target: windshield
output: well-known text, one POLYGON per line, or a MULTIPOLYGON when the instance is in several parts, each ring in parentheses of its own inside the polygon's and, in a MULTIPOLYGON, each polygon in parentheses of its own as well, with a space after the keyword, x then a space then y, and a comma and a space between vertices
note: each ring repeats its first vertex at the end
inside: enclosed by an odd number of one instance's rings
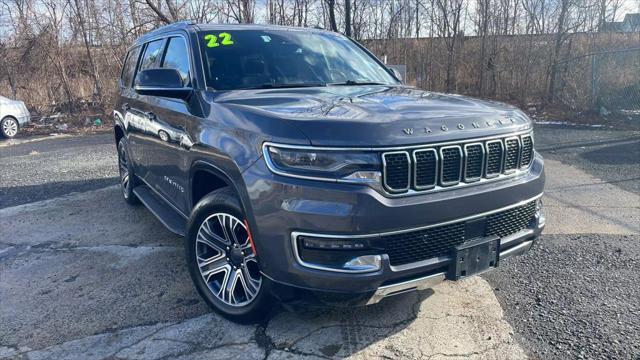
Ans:
POLYGON ((353 42, 342 35, 331 33, 290 30, 232 30, 226 31, 201 31, 198 38, 204 53, 204 67, 208 86, 220 90, 338 85, 379 84, 398 84, 397 80, 392 76, 373 58, 353 42))

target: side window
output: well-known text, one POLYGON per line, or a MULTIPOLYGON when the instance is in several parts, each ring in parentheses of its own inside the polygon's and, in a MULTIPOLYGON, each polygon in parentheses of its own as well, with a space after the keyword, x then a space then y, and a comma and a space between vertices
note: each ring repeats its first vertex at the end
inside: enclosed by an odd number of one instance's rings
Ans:
POLYGON ((122 80, 122 85, 125 87, 130 87, 132 81, 140 51, 140 46, 130 50, 124 63, 122 72, 121 76, 122 80))
POLYGON ((165 41, 165 39, 160 39, 147 44, 140 66, 140 71, 148 69, 158 68, 160 64, 160 59, 165 41))
POLYGON ((181 75, 184 86, 190 86, 190 77, 189 54, 184 39, 180 37, 173 37, 169 39, 169 43, 161 67, 174 69, 178 70, 181 75))

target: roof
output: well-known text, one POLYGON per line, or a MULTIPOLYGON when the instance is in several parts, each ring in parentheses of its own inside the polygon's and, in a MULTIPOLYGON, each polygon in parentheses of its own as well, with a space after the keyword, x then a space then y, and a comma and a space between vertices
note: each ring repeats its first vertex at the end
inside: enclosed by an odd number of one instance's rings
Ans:
POLYGON ((631 32, 640 31, 640 13, 633 13, 631 14, 626 14, 623 21, 611 22, 606 22, 602 24, 599 31, 604 32, 631 32))
POLYGON ((626 14, 624 19, 623 22, 632 26, 640 26, 640 13, 634 13, 632 14, 626 14))
POLYGON ((208 31, 231 30, 265 30, 296 31, 326 32, 326 30, 320 28, 300 27, 273 25, 249 24, 207 24, 197 23, 193 21, 180 21, 160 27, 149 32, 139 38, 136 42, 143 42, 150 38, 170 31, 181 30, 187 30, 192 29, 198 31, 208 31))

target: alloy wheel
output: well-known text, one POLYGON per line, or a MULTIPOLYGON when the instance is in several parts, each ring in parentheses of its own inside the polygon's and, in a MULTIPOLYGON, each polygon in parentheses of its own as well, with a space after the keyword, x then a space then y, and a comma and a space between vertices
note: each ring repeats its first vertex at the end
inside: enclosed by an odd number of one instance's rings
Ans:
POLYGON ((208 288, 215 297, 227 305, 235 307, 239 307, 247 305, 255 299, 259 292, 262 281, 256 256, 251 244, 249 233, 244 222, 232 215, 225 213, 215 213, 204 220, 198 231, 196 239, 196 254, 198 267, 201 275, 208 288))
POLYGON ((8 137, 12 137, 16 135, 18 131, 18 125, 17 121, 11 118, 10 118, 3 120, 2 125, 3 133, 7 135, 8 137))

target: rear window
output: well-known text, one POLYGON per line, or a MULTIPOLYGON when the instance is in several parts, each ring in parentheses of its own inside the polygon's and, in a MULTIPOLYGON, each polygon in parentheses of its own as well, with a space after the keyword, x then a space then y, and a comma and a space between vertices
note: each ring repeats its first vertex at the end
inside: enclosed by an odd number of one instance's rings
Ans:
POLYGON ((130 87, 134 74, 138 58, 139 57, 140 47, 138 47, 131 49, 128 54, 123 67, 122 76, 122 85, 125 87, 130 87))

